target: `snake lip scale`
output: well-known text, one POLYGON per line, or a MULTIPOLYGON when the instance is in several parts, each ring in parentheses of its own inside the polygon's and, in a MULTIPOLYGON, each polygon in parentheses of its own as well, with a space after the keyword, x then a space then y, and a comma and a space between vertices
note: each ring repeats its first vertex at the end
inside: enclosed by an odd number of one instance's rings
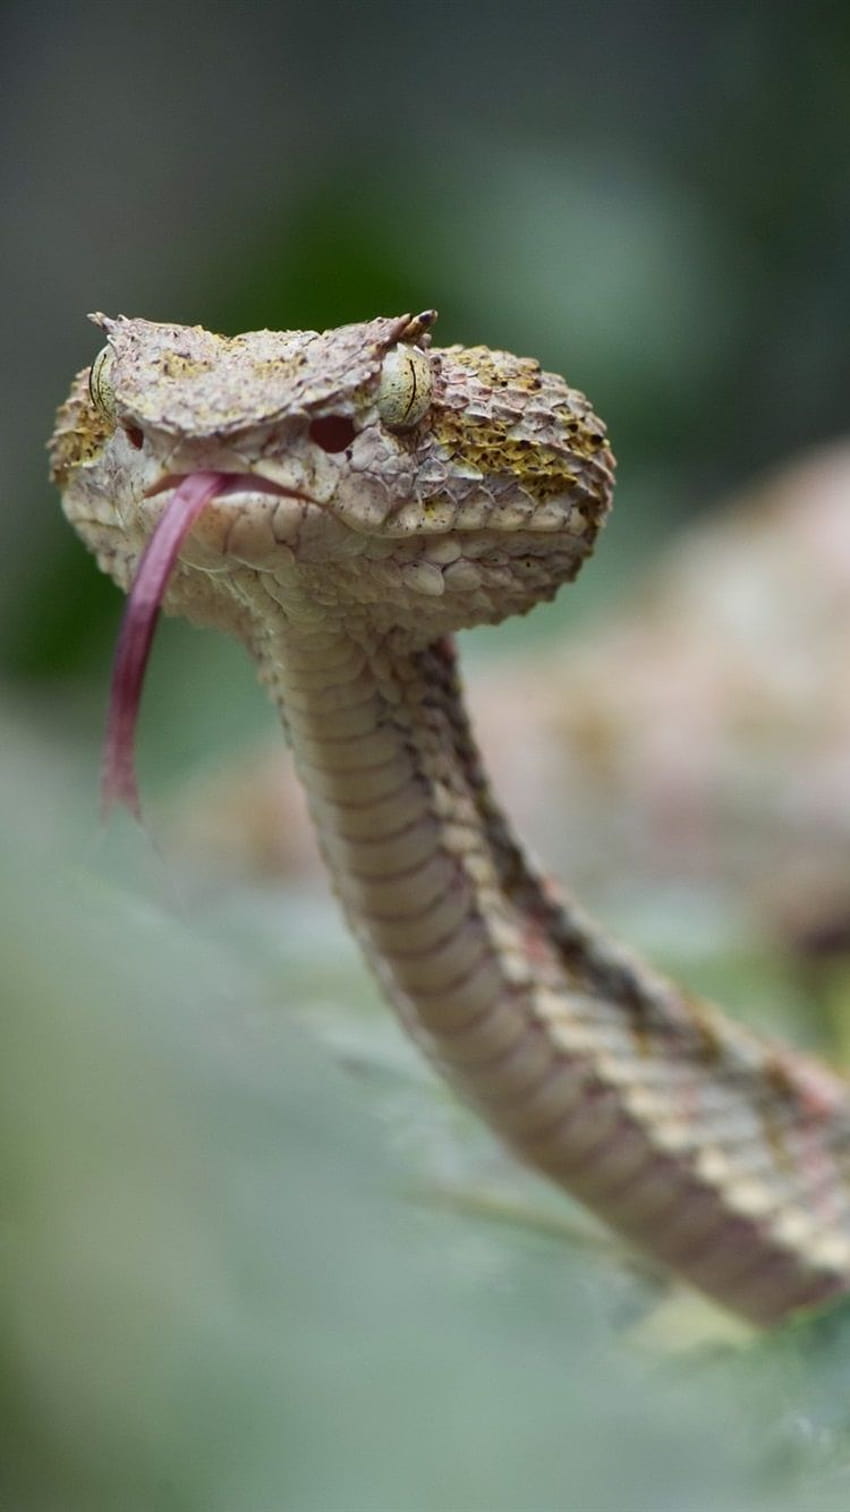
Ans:
POLYGON ((572 580, 591 552, 611 504, 614 462, 603 427, 585 397, 533 360, 486 347, 431 347, 432 311, 313 332, 250 332, 230 339, 193 327, 96 315, 107 344, 74 381, 49 446, 65 513, 101 565, 131 596, 124 632, 124 693, 113 708, 120 768, 114 795, 132 802, 131 725, 157 607, 235 635, 246 645, 281 715, 340 904, 391 1005, 431 1059, 515 1151, 677 1275, 755 1324, 766 1325, 850 1291, 850 1087, 817 1060, 752 1034, 629 955, 530 863, 496 802, 468 720, 452 640, 455 630, 525 612, 572 580))

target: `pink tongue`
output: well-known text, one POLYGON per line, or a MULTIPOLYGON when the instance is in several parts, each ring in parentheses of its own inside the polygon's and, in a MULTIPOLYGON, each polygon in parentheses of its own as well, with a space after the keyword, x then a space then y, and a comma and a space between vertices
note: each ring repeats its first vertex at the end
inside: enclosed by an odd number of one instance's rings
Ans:
POLYGON ((134 764, 135 731, 144 677, 156 623, 168 579, 184 539, 202 510, 230 481, 228 475, 211 472, 189 474, 173 494, 142 555, 129 595, 115 653, 101 780, 101 807, 105 818, 115 803, 123 804, 140 819, 140 802, 134 764))

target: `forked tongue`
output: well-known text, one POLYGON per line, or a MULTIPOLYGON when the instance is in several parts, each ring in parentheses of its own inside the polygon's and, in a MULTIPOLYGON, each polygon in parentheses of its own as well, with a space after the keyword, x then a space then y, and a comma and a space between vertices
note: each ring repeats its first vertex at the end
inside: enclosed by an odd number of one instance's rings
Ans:
POLYGON ((129 594, 115 653, 101 779, 101 811, 105 818, 116 803, 126 806, 138 819, 142 816, 134 760, 135 733, 145 672, 158 616, 168 580, 183 541, 200 513, 229 480, 225 473, 199 472, 187 475, 171 497, 141 557, 129 594))

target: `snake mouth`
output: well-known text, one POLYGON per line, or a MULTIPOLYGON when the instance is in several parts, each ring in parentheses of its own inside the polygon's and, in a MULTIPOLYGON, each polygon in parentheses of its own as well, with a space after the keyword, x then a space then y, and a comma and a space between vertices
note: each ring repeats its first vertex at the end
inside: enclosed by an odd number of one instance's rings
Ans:
MULTIPOLYGON (((212 497, 220 499, 235 494, 266 494, 278 497, 295 498, 307 503, 313 502, 309 495, 296 489, 286 487, 254 472, 217 470, 215 474, 221 481, 221 485, 212 497)), ((194 472, 165 474, 145 491, 142 497, 149 499, 171 490, 179 491, 189 478, 213 475, 194 472)))

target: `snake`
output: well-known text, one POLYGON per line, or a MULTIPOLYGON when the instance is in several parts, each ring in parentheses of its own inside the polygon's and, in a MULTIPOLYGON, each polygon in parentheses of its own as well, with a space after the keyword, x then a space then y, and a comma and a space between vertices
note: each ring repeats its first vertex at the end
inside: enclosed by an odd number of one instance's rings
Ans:
POLYGON ((611 505, 615 464, 605 428, 583 394, 533 360, 486 346, 432 345, 434 310, 314 331, 254 331, 228 338, 194 326, 94 315, 106 342, 59 409, 49 451, 65 514, 99 564, 130 596, 116 658, 104 777, 106 799, 139 807, 132 752, 142 678, 158 609, 238 637, 280 713, 338 902, 388 1001, 433 1064, 521 1160, 556 1183, 660 1267, 749 1323, 765 1328, 850 1291, 850 1084, 815 1057, 743 1026, 638 959, 601 927, 525 853, 492 788, 465 708, 454 633, 526 612, 573 580, 591 553, 611 505))

